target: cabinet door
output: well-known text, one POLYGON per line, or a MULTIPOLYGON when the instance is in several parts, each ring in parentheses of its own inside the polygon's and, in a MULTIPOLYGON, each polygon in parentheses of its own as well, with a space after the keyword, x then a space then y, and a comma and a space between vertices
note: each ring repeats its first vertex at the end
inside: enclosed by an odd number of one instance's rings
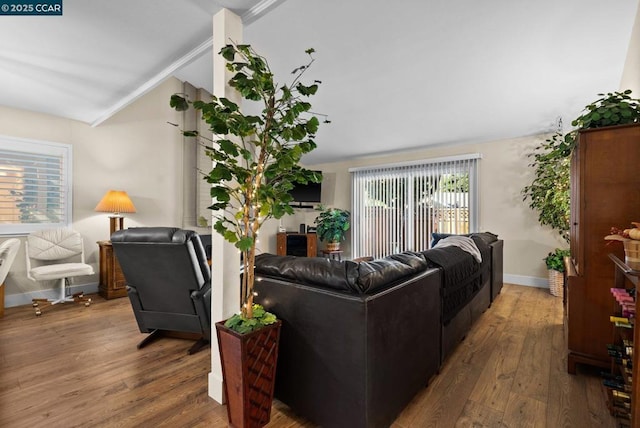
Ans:
POLYGON ((99 294, 107 299, 127 296, 127 292, 126 287, 127 283, 118 261, 114 254, 112 244, 108 241, 99 241, 100 273, 99 294))
POLYGON ((640 126, 633 125, 588 130, 579 132, 579 140, 572 159, 571 214, 571 251, 576 273, 575 277, 569 276, 567 294, 569 362, 584 362, 594 365, 609 365, 609 359, 605 346, 613 341, 613 332, 608 318, 611 311, 609 290, 614 284, 614 272, 607 254, 612 253, 623 259, 622 246, 617 243, 608 246, 604 238, 613 226, 623 228, 629 226, 632 221, 638 221, 640 202, 640 177, 638 173, 640 162, 640 126))
POLYGON ((126 280, 119 263, 112 250, 111 251, 111 261, 112 265, 111 270, 113 274, 112 283, 112 290, 118 295, 126 295, 126 280))
MULTIPOLYGON (((620 258, 624 257, 622 246, 615 242, 608 244, 603 238, 609 233, 612 226, 626 228, 640 216, 640 127, 632 126, 588 131, 581 133, 578 152, 580 157, 580 189, 575 205, 578 211, 578 274, 587 276, 592 284, 601 284, 607 292, 613 280, 613 272, 608 255, 613 252, 620 258)), ((606 293, 601 297, 609 297, 606 293)))
POLYGON ((307 240, 307 257, 316 257, 317 255, 317 238, 316 234, 312 233, 308 234, 306 234, 307 240))

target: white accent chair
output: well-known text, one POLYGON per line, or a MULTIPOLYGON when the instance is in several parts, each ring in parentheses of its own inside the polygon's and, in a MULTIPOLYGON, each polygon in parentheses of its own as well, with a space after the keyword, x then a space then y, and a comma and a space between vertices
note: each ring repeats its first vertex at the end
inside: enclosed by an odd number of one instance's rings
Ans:
POLYGON ((4 317, 4 303, 5 287, 4 283, 6 278, 13 263, 20 246, 20 241, 15 238, 11 238, 4 241, 0 244, 0 317, 4 317))
POLYGON ((60 296, 56 299, 32 299, 36 315, 41 315, 39 304, 46 301, 52 305, 68 302, 78 302, 89 306, 91 300, 84 297, 83 293, 76 293, 72 295, 66 295, 66 285, 69 277, 92 275, 94 271, 92 266, 85 263, 84 255, 83 240, 79 232, 67 229, 53 229, 34 232, 27 237, 25 244, 26 253, 27 273, 28 278, 34 281, 60 280, 60 296), (32 262, 38 265, 32 268, 32 262), (79 262, 72 262, 79 258, 79 262))

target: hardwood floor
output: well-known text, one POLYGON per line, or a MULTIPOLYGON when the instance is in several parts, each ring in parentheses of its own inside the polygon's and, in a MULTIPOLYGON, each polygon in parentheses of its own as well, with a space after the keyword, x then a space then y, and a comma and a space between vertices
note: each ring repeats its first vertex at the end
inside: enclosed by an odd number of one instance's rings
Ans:
MULTIPOLYGON (((52 308, 36 318, 30 306, 8 308, 0 322, 0 427, 223 427, 227 426, 226 410, 207 396, 207 375, 210 370, 210 349, 190 356, 185 353, 192 342, 173 338, 164 338, 139 351, 135 346, 143 337, 138 330, 127 298, 105 301, 93 295, 94 303, 89 307, 67 305, 52 308)), ((420 392, 398 417, 393 428, 432 427, 614 427, 615 423, 606 410, 600 380, 585 367, 580 367, 578 376, 566 373, 566 348, 562 322, 562 302, 545 290, 506 284, 502 293, 476 324, 429 386, 420 392)), ((282 428, 311 426, 276 400, 269 427, 282 428)))

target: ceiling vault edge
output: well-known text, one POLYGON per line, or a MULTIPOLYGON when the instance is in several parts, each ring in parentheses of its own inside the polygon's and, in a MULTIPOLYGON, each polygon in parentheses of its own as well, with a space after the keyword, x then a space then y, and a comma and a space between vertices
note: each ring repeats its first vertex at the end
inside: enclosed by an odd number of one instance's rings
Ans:
MULTIPOLYGON (((90 125, 94 127, 98 126, 123 109, 156 87, 178 70, 210 51, 213 44, 213 40, 210 36, 209 38, 180 58, 153 76, 126 96, 121 99, 93 120, 90 125)), ((246 12, 241 17, 244 25, 249 24, 265 14, 270 10, 287 0, 262 0, 246 12)))

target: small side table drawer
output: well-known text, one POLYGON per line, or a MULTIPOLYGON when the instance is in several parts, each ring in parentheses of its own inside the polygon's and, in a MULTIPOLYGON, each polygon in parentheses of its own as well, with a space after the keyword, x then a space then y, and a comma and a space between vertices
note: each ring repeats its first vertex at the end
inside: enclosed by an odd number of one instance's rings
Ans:
POLYGON ((126 285, 126 281, 116 257, 115 257, 112 246, 110 241, 98 241, 99 249, 100 270, 99 279, 99 294, 106 299, 110 299, 127 296, 126 285))

